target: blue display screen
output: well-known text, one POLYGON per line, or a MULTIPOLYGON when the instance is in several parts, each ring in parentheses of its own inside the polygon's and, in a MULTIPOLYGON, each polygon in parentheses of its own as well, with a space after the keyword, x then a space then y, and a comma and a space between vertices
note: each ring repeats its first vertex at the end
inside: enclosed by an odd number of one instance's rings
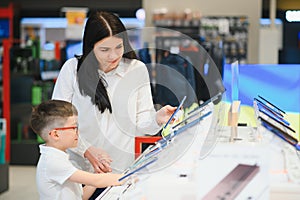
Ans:
POLYGON ((75 56, 73 55, 82 55, 82 45, 83 45, 82 41, 67 41, 66 44, 66 59, 70 59, 71 58, 75 56))
MULTIPOLYGON (((263 95, 267 99, 272 102, 283 110, 289 112, 300 112, 300 84, 300 65, 294 64, 241 64, 239 67, 239 99, 241 100, 241 104, 253 106, 253 99, 259 95, 263 95)), ((223 82, 226 89, 226 100, 231 101, 231 92, 232 88, 231 83, 231 65, 224 65, 224 75, 223 82)))
POLYGON ((0 19, 0 39, 10 38, 9 37, 9 20, 7 19, 0 19))

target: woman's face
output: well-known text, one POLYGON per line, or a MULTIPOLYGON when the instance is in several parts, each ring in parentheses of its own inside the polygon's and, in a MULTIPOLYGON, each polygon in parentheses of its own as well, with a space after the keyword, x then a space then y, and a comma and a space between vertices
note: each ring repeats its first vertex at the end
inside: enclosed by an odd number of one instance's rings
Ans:
POLYGON ((111 36, 103 39, 95 44, 93 49, 96 57, 100 65, 100 69, 105 72, 108 72, 116 68, 122 58, 124 51, 123 43, 123 39, 121 38, 111 36))

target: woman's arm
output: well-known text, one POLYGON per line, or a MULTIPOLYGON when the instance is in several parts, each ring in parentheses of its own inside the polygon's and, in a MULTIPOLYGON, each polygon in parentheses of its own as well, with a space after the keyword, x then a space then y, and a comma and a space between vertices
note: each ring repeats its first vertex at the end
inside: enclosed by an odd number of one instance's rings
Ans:
POLYGON ((160 127, 167 122, 173 113, 176 109, 176 107, 173 107, 169 105, 162 107, 159 111, 155 112, 151 90, 149 77, 148 72, 146 68, 143 69, 145 70, 140 70, 138 71, 140 76, 144 76, 142 80, 146 81, 145 82, 141 84, 141 85, 137 91, 138 91, 137 102, 137 125, 140 130, 144 132, 146 130, 149 132, 146 134, 155 134, 155 130, 157 131, 162 128, 160 127))
POLYGON ((157 111, 156 116, 156 120, 159 125, 162 125, 167 123, 169 119, 172 115, 176 109, 176 107, 173 107, 169 105, 167 105, 161 108, 161 109, 157 111))
POLYGON ((84 155, 85 159, 86 157, 92 165, 96 173, 102 173, 111 172, 112 170, 110 166, 110 164, 112 161, 110 157, 105 151, 100 148, 96 148, 96 147, 91 146, 85 151, 84 155))

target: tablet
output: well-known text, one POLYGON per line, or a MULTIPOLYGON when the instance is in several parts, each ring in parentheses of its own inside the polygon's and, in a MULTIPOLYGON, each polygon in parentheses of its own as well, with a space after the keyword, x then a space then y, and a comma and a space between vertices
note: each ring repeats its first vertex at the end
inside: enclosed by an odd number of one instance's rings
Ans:
POLYGON ((158 160, 157 157, 154 157, 154 159, 152 159, 148 162, 132 171, 126 174, 117 181, 121 181, 127 178, 141 170, 145 168, 149 165, 153 163, 158 160))
POLYGON ((184 97, 177 108, 171 116, 168 121, 165 125, 164 128, 166 128, 175 116, 181 108, 183 105, 186 99, 186 96, 184 96, 184 97))
POLYGON ((225 92, 219 92, 219 93, 207 100, 201 104, 196 108, 189 112, 188 115, 189 115, 198 110, 203 108, 211 102, 213 102, 219 98, 219 96, 223 94, 225 92))
POLYGON ((282 117, 273 112, 271 111, 273 110, 267 109, 269 108, 259 102, 257 102, 258 109, 261 113, 262 112, 272 118, 279 122, 283 123, 287 126, 291 125, 290 124, 289 122, 282 117))
POLYGON ((183 132, 188 129, 192 127, 208 116, 213 112, 211 111, 210 111, 206 113, 189 122, 188 123, 187 119, 183 120, 183 121, 176 125, 176 127, 180 125, 178 124, 183 124, 185 125, 180 127, 176 130, 174 130, 169 134, 165 137, 161 139, 156 142, 156 145, 152 146, 152 149, 156 148, 159 144, 161 148, 162 147, 165 147, 166 144, 176 136, 182 132, 183 132))
POLYGON ((268 107, 272 107, 273 109, 279 111, 277 112, 281 112, 285 114, 285 112, 277 106, 271 103, 271 102, 259 95, 257 96, 267 103, 267 105, 271 105, 268 107))
POLYGON ((285 120, 284 120, 286 123, 283 122, 283 119, 279 119, 274 116, 271 114, 262 109, 263 110, 259 110, 260 113, 258 114, 261 115, 261 113, 262 113, 268 117, 274 120, 281 125, 293 132, 295 133, 297 132, 288 125, 289 123, 285 120))
POLYGON ((191 119, 195 119, 195 117, 199 115, 200 117, 197 119, 201 120, 207 116, 211 114, 211 111, 210 111, 206 113, 202 115, 201 115, 198 113, 196 113, 187 117, 187 118, 183 120, 174 126, 173 129, 174 129, 182 125, 187 125, 191 119))
POLYGON ((291 135, 285 130, 282 127, 278 126, 278 122, 276 125, 276 121, 274 124, 274 120, 266 117, 267 116, 261 115, 258 118, 261 122, 262 125, 271 132, 273 133, 296 148, 296 150, 300 151, 300 148, 299 141, 291 135))
POLYGON ((269 110, 269 111, 282 118, 284 117, 282 112, 269 106, 262 101, 256 98, 254 98, 255 101, 261 104, 261 106, 266 107, 264 108, 269 110))

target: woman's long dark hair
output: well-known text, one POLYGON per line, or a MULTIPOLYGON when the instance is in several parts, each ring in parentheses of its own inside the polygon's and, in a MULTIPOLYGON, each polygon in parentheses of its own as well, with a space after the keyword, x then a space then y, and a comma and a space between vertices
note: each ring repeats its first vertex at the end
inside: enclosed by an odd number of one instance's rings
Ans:
POLYGON ((124 49, 124 53, 122 57, 132 59, 137 58, 137 57, 130 44, 129 41, 125 26, 124 26, 119 17, 112 13, 105 12, 101 11, 96 11, 91 14, 86 23, 83 38, 83 55, 78 57, 78 64, 77 69, 79 89, 82 95, 87 95, 91 97, 91 100, 94 105, 97 105, 98 109, 103 113, 107 108, 112 113, 112 108, 107 91, 105 85, 105 81, 98 72, 99 64, 94 54, 93 49, 95 44, 103 39, 111 36, 115 36, 123 39, 124 49))

